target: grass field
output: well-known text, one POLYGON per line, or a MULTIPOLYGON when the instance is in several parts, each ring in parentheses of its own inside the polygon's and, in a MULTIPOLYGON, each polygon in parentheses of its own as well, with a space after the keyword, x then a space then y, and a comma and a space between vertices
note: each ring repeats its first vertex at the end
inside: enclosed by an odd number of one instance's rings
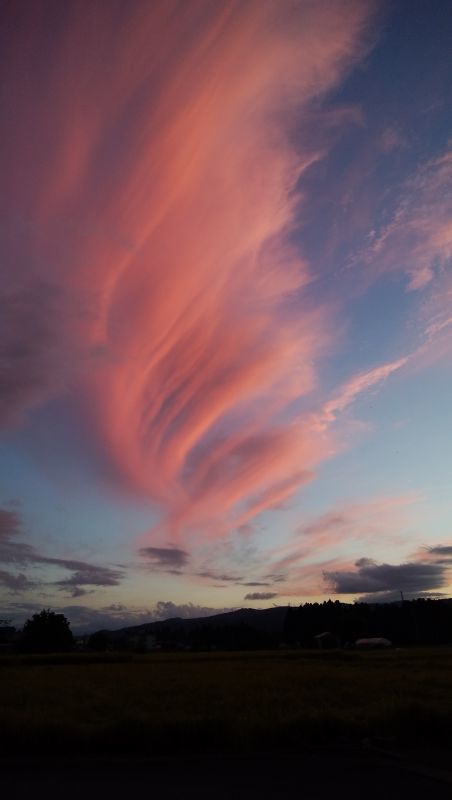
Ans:
POLYGON ((255 653, 169 654, 159 653, 136 657, 75 655, 71 656, 5 656, 0 659, 1 694, 0 699, 0 746, 3 752, 73 751, 138 752, 154 753, 197 750, 226 750, 249 751, 362 740, 396 743, 452 743, 452 648, 363 653, 302 651, 255 653))

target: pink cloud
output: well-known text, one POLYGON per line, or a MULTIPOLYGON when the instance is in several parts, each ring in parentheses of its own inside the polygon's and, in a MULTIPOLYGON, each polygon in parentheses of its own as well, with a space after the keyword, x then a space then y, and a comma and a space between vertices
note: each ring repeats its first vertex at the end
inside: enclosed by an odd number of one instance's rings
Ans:
MULTIPOLYGON (((23 385, 22 411, 75 384, 82 406, 88 408, 93 433, 126 484, 143 492, 163 507, 174 535, 185 526, 211 528, 211 520, 220 518, 225 526, 244 523, 258 513, 280 503, 304 483, 328 447, 294 421, 292 404, 316 386, 316 363, 331 337, 325 312, 313 312, 303 300, 302 289, 310 279, 309 268, 287 242, 298 202, 293 189, 315 154, 296 150, 289 144, 291 127, 317 97, 331 90, 366 48, 366 29, 374 3, 351 0, 280 5, 266 0, 220 4, 195 0, 190 4, 167 2, 144 4, 75 5, 63 12, 59 31, 50 39, 41 5, 18 14, 16 37, 9 47, 8 102, 15 104, 15 124, 3 134, 4 172, 12 187, 9 203, 16 220, 9 252, 16 265, 8 291, 26 291, 38 273, 61 294, 58 313, 46 315, 57 350, 54 358, 31 354, 24 372, 38 371, 42 385, 23 385), (296 314, 286 303, 295 291, 298 295, 296 314)), ((19 386, 22 363, 11 346, 8 359, 19 386)))
POLYGON ((413 291, 425 288, 434 278, 434 272, 431 266, 427 265, 424 265, 409 272, 409 281, 407 286, 408 290, 413 291))
POLYGON ((406 273, 408 281, 407 286, 408 291, 423 290, 447 271, 452 255, 452 203, 450 189, 452 185, 452 151, 449 147, 441 156, 422 165, 411 179, 404 184, 400 200, 390 222, 377 233, 373 232, 371 244, 366 253, 360 254, 358 261, 364 261, 371 264, 377 275, 387 271, 402 270, 406 273))
POLYGON ((413 492, 398 495, 377 497, 358 502, 338 505, 325 513, 300 525, 294 537, 282 547, 276 548, 269 556, 271 563, 271 573, 283 573, 286 578, 285 590, 293 595, 303 596, 308 594, 321 595, 325 592, 323 573, 325 568, 343 570, 352 568, 354 563, 343 555, 352 543, 354 551, 358 545, 366 551, 384 543, 398 546, 405 541, 406 530, 415 524, 422 495, 413 492))
POLYGON ((391 126, 384 129, 380 139, 380 147, 384 153, 390 153, 401 148, 407 143, 401 132, 395 127, 391 126))
POLYGON ((335 396, 323 405, 319 418, 323 424, 333 422, 338 415, 345 410, 362 394, 385 381, 390 375, 403 367, 408 362, 408 357, 403 357, 396 360, 357 374, 344 383, 335 396))

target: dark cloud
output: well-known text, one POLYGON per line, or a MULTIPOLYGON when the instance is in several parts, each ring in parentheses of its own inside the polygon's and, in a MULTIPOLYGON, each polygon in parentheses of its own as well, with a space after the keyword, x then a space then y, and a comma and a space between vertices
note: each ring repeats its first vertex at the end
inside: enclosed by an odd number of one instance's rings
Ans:
MULTIPOLYGON (((86 591, 81 589, 82 586, 118 586, 124 574, 120 571, 106 567, 102 567, 81 562, 65 562, 72 565, 77 564, 76 571, 68 578, 55 582, 56 586, 63 590, 67 590, 74 598, 86 593, 86 591)), ((75 568, 71 566, 66 568, 71 569, 75 568)))
POLYGON ((206 570, 199 572, 195 573, 196 577, 206 578, 217 581, 230 582, 240 582, 241 577, 233 574, 225 573, 218 573, 214 571, 206 570))
POLYGON ((26 590, 34 587, 35 583, 29 580, 25 574, 21 573, 14 575, 6 571, 0 570, 0 584, 10 590, 10 593, 17 594, 26 590))
POLYGON ((383 563, 379 564, 370 559, 362 558, 355 563, 356 571, 339 571, 325 572, 324 577, 328 584, 337 594, 345 594, 381 596, 388 593, 398 593, 402 591, 407 594, 419 595, 439 589, 447 584, 446 570, 444 566, 436 563, 416 562, 409 562, 397 565, 383 563))
POLYGON ((452 546, 448 545, 436 545, 438 546, 429 547, 428 552, 433 555, 444 556, 452 556, 452 546))
POLYGON ((269 579, 274 583, 285 582, 287 579, 287 575, 282 573, 270 573, 266 575, 263 577, 269 579))
MULTIPOLYGON (((357 602, 372 603, 387 603, 400 602, 401 598, 400 591, 386 591, 384 592, 378 592, 372 595, 372 593, 357 597, 357 602)), ((412 595, 408 592, 404 592, 403 595, 404 599, 424 598, 427 599, 438 599, 449 596, 440 592, 435 592, 421 591, 415 593, 412 595)))
POLYGON ((173 572, 176 570, 176 575, 186 565, 189 559, 189 555, 187 551, 173 547, 160 548, 162 547, 144 547, 139 550, 139 554, 147 559, 151 567, 153 567, 173 572))
POLYGON ((249 593, 245 595, 245 600, 268 600, 274 598, 278 596, 278 594, 273 592, 255 592, 253 593, 249 593))
POLYGON ((421 558, 427 558, 428 563, 432 563, 445 566, 446 567, 452 565, 452 546, 447 544, 438 544, 440 545, 430 546, 423 548, 425 553, 421 558))
POLYGON ((77 598, 89 594, 93 593, 93 590, 88 590, 84 589, 79 586, 75 585, 77 586, 73 586, 70 590, 70 593, 73 598, 77 598))
POLYGON ((250 581, 248 582, 243 582, 238 584, 238 585, 242 585, 248 587, 263 587, 272 585, 268 582, 250 581))
MULTIPOLYGON (((37 565, 54 566, 72 573, 69 577, 56 581, 52 584, 74 596, 80 596, 86 593, 82 586, 118 586, 124 573, 120 570, 92 564, 78 560, 50 557, 39 553, 34 547, 23 541, 17 539, 21 534, 20 518, 16 512, 0 509, 0 562, 4 564, 20 564, 25 567, 37 565)), ((0 583, 16 592, 23 591, 38 584, 29 580, 23 573, 17 576, 4 572, 0 583)))

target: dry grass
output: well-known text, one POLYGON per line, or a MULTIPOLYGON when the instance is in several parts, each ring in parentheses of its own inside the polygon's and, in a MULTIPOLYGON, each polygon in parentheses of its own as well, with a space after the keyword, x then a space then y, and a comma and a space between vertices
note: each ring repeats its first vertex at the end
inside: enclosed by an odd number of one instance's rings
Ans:
POLYGON ((289 748, 334 741, 381 737, 399 742, 452 742, 452 651, 446 648, 369 653, 317 653, 301 652, 186 654, 155 654, 130 658, 119 656, 7 657, 1 658, 0 741, 1 750, 91 750, 147 752, 165 752, 179 750, 289 748))

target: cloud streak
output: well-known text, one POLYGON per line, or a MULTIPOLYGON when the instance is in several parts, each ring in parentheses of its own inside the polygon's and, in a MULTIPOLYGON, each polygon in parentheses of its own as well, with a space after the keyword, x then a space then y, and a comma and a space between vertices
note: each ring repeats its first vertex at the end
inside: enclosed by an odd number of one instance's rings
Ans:
POLYGON ((14 38, 4 44, 9 73, 5 104, 14 110, 14 121, 2 132, 3 173, 10 189, 8 216, 11 234, 4 251, 14 265, 4 299, 23 310, 4 322, 6 385, 2 410, 3 424, 61 392, 76 389, 82 411, 124 487, 144 492, 165 510, 163 529, 173 542, 185 529, 216 536, 283 502, 310 478, 325 450, 298 422, 293 404, 316 386, 316 362, 331 337, 324 311, 311 309, 302 291, 311 278, 307 265, 289 242, 299 202, 295 189, 304 170, 320 155, 310 147, 293 147, 291 134, 296 123, 300 131, 313 103, 335 87, 368 46, 368 27, 374 3, 357 0, 278 4, 267 0, 215 3, 203 0, 124 4, 115 1, 60 8, 58 30, 48 24, 53 4, 17 11, 14 38))
POLYGON ((260 600, 267 600, 272 599, 278 596, 278 593, 272 592, 254 592, 246 594, 244 599, 247 600, 257 601, 260 600))
POLYGON ((282 572, 290 582, 291 592, 306 593, 306 576, 317 572, 316 585, 312 585, 314 593, 322 594, 319 560, 337 558, 341 550, 366 542, 370 545, 376 542, 394 545, 404 540, 407 530, 412 524, 419 512, 418 505, 423 496, 416 493, 406 493, 398 495, 375 497, 359 502, 337 505, 330 510, 300 525, 297 529, 294 537, 285 545, 272 551, 272 568, 276 573, 282 572))
POLYGON ((139 549, 139 554, 146 559, 146 561, 150 568, 160 569, 172 571, 179 571, 186 565, 189 560, 189 554, 184 550, 173 547, 144 547, 139 549))
POLYGON ((48 585, 53 586, 76 597, 86 593, 81 587, 87 586, 94 587, 118 586, 124 576, 124 571, 72 559, 50 557, 38 552, 35 547, 17 538, 22 532, 20 519, 18 513, 4 509, 0 509, 0 564, 19 564, 27 568, 35 566, 52 567, 72 573, 69 577, 46 584, 42 581, 31 580, 23 573, 15 575, 0 570, 0 583, 16 593, 40 586, 48 585))
POLYGON ((383 364, 354 376, 342 386, 337 394, 330 400, 325 403, 319 416, 322 424, 325 425, 335 421, 338 415, 349 407, 361 394, 365 393, 384 382, 389 376, 403 367, 409 361, 408 357, 403 357, 394 361, 383 364))
POLYGON ((452 202, 450 192, 452 181, 452 151, 449 147, 438 157, 423 164, 403 188, 402 196, 390 222, 375 234, 367 255, 368 261, 378 266, 378 270, 391 270, 403 268, 407 276, 407 290, 414 291, 423 289, 444 272, 452 256, 452 202))

